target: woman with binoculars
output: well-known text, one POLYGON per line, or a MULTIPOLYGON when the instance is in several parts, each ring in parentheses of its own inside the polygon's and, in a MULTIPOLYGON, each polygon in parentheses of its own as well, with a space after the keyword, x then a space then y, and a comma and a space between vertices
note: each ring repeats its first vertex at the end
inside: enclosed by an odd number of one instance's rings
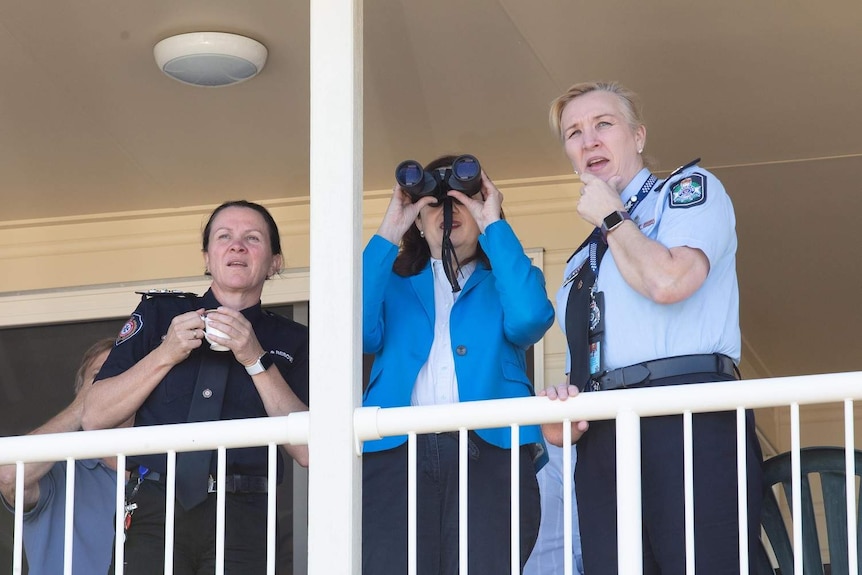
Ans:
MULTIPOLYGON (((509 224, 502 218, 502 195, 472 156, 442 156, 423 168, 416 161, 400 164, 392 197, 376 235, 371 238, 363 253, 363 349, 375 358, 362 405, 383 407, 440 405, 467 401, 528 396, 535 394, 526 372, 525 350, 540 339, 553 322, 554 310, 546 294, 543 274, 530 261, 509 224)), ((468 567, 471 575, 510 572, 510 432, 509 428, 470 430, 468 438, 468 567)), ((408 555, 407 495, 408 453, 405 435, 365 443, 363 463, 363 571, 364 575, 407 573, 408 555)), ((420 434, 417 439, 417 567, 420 575, 455 574, 459 572, 458 432, 420 434)), ((536 539, 541 515, 535 471, 545 461, 542 434, 537 426, 523 426, 520 431, 520 561, 522 570, 536 539)))

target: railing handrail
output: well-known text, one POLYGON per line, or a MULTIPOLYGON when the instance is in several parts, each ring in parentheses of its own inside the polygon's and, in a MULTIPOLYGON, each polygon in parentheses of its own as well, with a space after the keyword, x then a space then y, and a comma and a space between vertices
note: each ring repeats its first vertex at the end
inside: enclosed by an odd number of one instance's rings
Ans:
POLYGON ((540 397, 488 400, 447 405, 390 408, 366 407, 357 409, 354 418, 357 440, 364 441, 412 432, 424 433, 509 426, 513 421, 525 425, 559 422, 566 419, 594 421, 612 419, 622 411, 632 412, 642 417, 733 410, 739 408, 757 408, 837 402, 862 398, 862 372, 853 372, 681 385, 653 388, 622 389, 604 393, 586 393, 565 401, 553 401, 540 397))
MULTIPOLYGON (((513 421, 525 425, 584 419, 591 420, 613 419, 620 411, 630 411, 642 417, 676 414, 688 411, 693 413, 796 404, 803 405, 862 399, 862 372, 840 373, 683 385, 660 388, 621 389, 608 393, 587 393, 566 401, 552 401, 540 397, 488 400, 447 405, 391 408, 367 407, 355 409, 354 424, 357 447, 363 441, 413 432, 424 433, 511 426, 513 421)), ((178 452, 209 449, 250 447, 270 444, 308 444, 309 411, 285 416, 198 423, 188 423, 87 432, 86 442, 78 432, 0 438, 0 464, 104 457, 119 454, 158 454, 173 450, 178 452)))
POLYGON ((20 461, 24 462, 57 461, 69 458, 77 459, 96 458, 121 454, 131 455, 160 454, 173 450, 178 452, 214 449, 219 447, 236 448, 267 445, 271 443, 296 445, 308 443, 308 412, 297 412, 286 416, 243 419, 196 423, 188 423, 92 431, 86 432, 86 441, 82 440, 82 432, 72 432, 0 438, 0 464, 11 464, 20 461))

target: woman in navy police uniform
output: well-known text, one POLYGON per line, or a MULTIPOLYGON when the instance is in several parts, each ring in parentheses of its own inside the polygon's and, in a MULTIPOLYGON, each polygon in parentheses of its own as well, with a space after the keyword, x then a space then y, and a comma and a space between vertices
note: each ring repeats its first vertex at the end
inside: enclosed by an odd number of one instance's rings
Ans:
MULTIPOLYGON (((283 261, 276 222, 264 207, 244 200, 223 203, 211 215, 203 232, 203 254, 207 272, 212 278, 211 288, 200 298, 193 294, 147 293, 122 330, 86 401, 84 417, 85 429, 111 428, 134 415, 136 426, 285 415, 308 409, 308 339, 306 327, 261 309, 261 294, 265 280, 280 270, 283 261), (197 380, 201 367, 220 363, 226 371, 224 390, 197 380), (213 351, 205 338, 204 313, 211 325, 229 337, 207 336, 212 344, 224 345, 223 351, 213 351), (192 403, 221 402, 220 410, 204 416, 194 415, 192 403)), ((265 573, 266 562, 267 448, 232 449, 227 452, 225 573, 265 573)), ((165 504, 166 457, 162 455, 128 457, 132 475, 126 490, 128 502, 138 506, 128 518, 125 545, 126 575, 163 573, 165 504)), ((203 462, 203 477, 190 486, 191 497, 181 498, 181 483, 191 476, 180 471, 183 454, 178 455, 174 574, 187 575, 214 572, 216 496, 203 462)), ((308 465, 307 446, 286 446, 291 456, 302 465, 308 465)), ((209 475, 216 478, 216 456, 209 460, 209 475)), ((283 462, 278 458, 278 479, 283 475, 283 462)))

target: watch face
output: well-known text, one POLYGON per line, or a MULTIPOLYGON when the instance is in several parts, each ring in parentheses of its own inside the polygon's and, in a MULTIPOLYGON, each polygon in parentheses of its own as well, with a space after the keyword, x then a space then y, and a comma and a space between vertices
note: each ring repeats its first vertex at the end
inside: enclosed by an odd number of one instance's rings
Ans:
POLYGON ((619 211, 615 211, 610 214, 604 219, 604 223, 605 227, 609 230, 622 223, 623 217, 619 211))

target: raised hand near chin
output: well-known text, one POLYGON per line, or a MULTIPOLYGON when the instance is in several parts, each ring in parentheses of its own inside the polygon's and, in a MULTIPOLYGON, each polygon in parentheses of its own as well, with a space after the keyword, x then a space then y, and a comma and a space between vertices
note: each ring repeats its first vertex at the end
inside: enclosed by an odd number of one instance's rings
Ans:
POLYGON ((600 226, 605 217, 615 211, 623 210, 624 206, 620 196, 622 181, 621 176, 613 176, 606 182, 591 174, 582 174, 581 179, 583 186, 580 191, 581 196, 578 202, 577 211, 583 219, 594 226, 600 226))

